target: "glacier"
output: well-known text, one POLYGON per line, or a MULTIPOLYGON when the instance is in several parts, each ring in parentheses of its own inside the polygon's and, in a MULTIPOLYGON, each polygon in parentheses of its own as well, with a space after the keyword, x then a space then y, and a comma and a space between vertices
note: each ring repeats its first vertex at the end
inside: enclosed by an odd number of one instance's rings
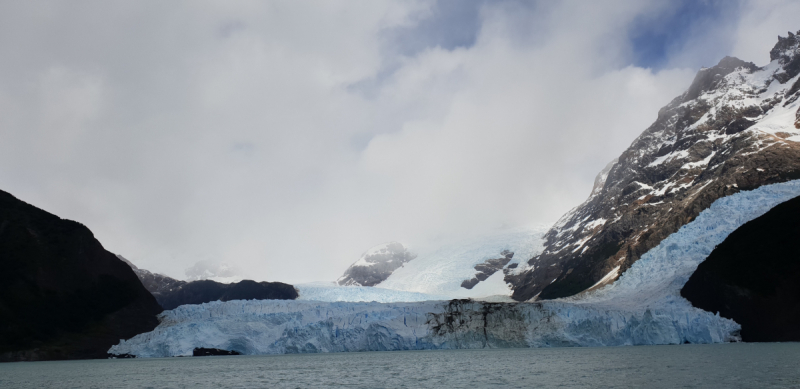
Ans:
POLYGON ((543 236, 550 227, 545 225, 533 225, 500 229, 479 235, 457 239, 427 250, 420 250, 417 257, 396 270, 384 281, 376 285, 381 288, 443 296, 450 298, 485 298, 493 296, 510 296, 512 292, 509 285, 504 281, 503 271, 498 271, 471 289, 461 287, 462 281, 472 278, 476 273, 475 266, 489 259, 500 257, 504 249, 515 253, 507 266, 514 264, 524 267, 526 261, 540 252, 544 241, 543 236))
POLYGON ((298 300, 303 300, 327 302, 378 302, 382 303, 405 302, 416 302, 436 300, 448 300, 453 298, 449 296, 389 289, 379 287, 359 286, 351 285, 341 286, 334 282, 315 282, 295 285, 299 295, 298 300))
MULTIPOLYGON (((194 348, 201 347, 235 350, 243 354, 257 354, 516 347, 611 346, 653 344, 710 343, 738 340, 739 325, 733 321, 693 307, 679 295, 680 289, 707 255, 733 231, 746 222, 764 214, 775 205, 800 195, 800 180, 764 186, 719 199, 692 221, 648 252, 615 282, 599 289, 564 299, 518 303, 498 303, 469 300, 398 302, 385 303, 373 302, 290 300, 243 300, 183 306, 161 313, 159 326, 154 330, 120 342, 108 351, 113 354, 130 354, 139 357, 162 357, 191 355, 194 348)), ((322 287, 313 293, 324 299, 329 292, 322 287)))
MULTIPOLYGON (((433 247, 423 248, 415 258, 404 263, 390 274, 387 279, 371 287, 367 287, 354 284, 340 285, 341 278, 335 282, 316 282, 295 285, 301 300, 336 302, 340 301, 361 302, 378 302, 385 303, 459 299, 468 298, 498 302, 514 302, 510 297, 512 291, 504 279, 504 271, 498 271, 471 289, 461 287, 462 282, 475 276, 476 272, 475 266, 489 259, 498 258, 504 250, 514 252, 514 256, 506 266, 516 264, 517 269, 505 269, 511 271, 518 271, 526 266, 525 261, 541 251, 544 233, 550 228, 544 225, 526 226, 501 228, 487 232, 444 242, 437 242, 433 247)), ((379 245, 366 252, 348 271, 361 262, 365 256, 383 249, 386 245, 379 245)))

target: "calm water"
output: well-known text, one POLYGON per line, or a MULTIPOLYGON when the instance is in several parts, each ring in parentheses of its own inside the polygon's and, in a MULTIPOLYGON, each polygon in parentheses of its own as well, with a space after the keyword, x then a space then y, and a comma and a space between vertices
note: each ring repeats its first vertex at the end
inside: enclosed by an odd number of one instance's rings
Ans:
POLYGON ((0 388, 111 388, 278 387, 354 387, 358 388, 403 387, 581 387, 604 388, 640 387, 691 388, 800 388, 800 343, 786 344, 739 344, 586 348, 474 350, 383 352, 256 356, 213 357, 16 363, 0 364, 0 388))

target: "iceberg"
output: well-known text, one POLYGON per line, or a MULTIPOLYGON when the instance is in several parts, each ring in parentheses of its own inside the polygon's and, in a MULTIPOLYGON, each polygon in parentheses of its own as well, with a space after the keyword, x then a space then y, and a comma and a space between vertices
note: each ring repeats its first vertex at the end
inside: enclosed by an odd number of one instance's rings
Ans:
POLYGON ((182 306, 160 314, 161 324, 154 330, 120 342, 108 351, 113 354, 130 354, 139 357, 160 357, 192 355, 193 349, 199 347, 233 350, 245 354, 271 354, 325 352, 522 347, 650 345, 655 344, 713 343, 739 340, 740 326, 733 321, 696 308, 679 295, 680 288, 705 257, 733 231, 746 222, 764 214, 775 205, 800 195, 800 180, 765 186, 719 199, 697 217, 643 256, 614 283, 590 292, 564 299, 518 303, 497 303, 468 300, 396 302, 386 303, 375 302, 288 300, 243 300, 182 306))

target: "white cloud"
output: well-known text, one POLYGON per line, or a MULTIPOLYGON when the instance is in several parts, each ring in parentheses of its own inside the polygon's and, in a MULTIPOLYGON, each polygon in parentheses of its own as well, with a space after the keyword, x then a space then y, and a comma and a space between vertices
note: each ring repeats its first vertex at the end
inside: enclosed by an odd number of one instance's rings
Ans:
POLYGON ((736 42, 732 55, 744 60, 753 62, 757 65, 762 66, 770 62, 769 51, 776 42, 778 35, 786 37, 788 31, 795 33, 800 30, 797 15, 800 15, 800 2, 789 0, 752 0, 745 3, 741 19, 739 21, 735 35, 736 42))
POLYGON ((432 47, 404 58, 381 33, 429 15, 430 3, 344 2, 76 3, 10 3, 0 6, 0 49, 10 54, 0 66, 0 178, 2 189, 51 212, 86 223, 109 250, 120 253, 146 269, 181 277, 184 269, 200 261, 227 262, 251 279, 293 282, 334 279, 367 248, 391 239, 422 247, 442 235, 464 234, 508 224, 552 221, 588 195, 595 174, 655 119, 658 109, 687 87, 695 70, 670 68, 656 73, 629 65, 628 23, 655 6, 637 1, 519 4, 490 2, 480 11, 482 26, 474 46, 450 50, 432 47))

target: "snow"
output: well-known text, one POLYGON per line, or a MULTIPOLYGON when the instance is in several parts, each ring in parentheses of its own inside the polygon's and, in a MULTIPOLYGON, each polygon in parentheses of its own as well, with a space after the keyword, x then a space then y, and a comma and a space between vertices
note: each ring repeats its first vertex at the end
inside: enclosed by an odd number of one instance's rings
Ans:
MULTIPOLYGON (((757 130, 765 133, 774 134, 778 132, 798 133, 798 129, 794 127, 795 116, 800 104, 800 99, 785 107, 781 104, 776 105, 773 109, 769 111, 767 115, 751 128, 753 130, 757 130)), ((790 138, 788 139, 794 141, 790 138)))
POLYGON ((418 257, 396 270, 384 281, 377 285, 382 288, 395 290, 447 296, 449 298, 479 298, 494 295, 511 295, 510 287, 503 281, 502 270, 496 273, 470 290, 460 287, 462 281, 474 278, 476 271, 473 267, 487 260, 501 257, 502 250, 508 250, 515 253, 510 263, 524 263, 541 251, 544 233, 548 230, 547 226, 539 225, 505 229, 475 237, 450 242, 436 248, 418 253, 418 257))
POLYGON ((618 266, 613 269, 597 282, 588 289, 591 289, 597 287, 597 286, 605 284, 612 280, 614 280, 617 276, 619 274, 620 266, 618 266))
POLYGON ((586 230, 590 230, 605 224, 607 220, 603 218, 600 218, 588 223, 584 226, 585 231, 586 230))
POLYGON ((436 300, 447 300, 451 298, 447 296, 387 289, 379 287, 357 286, 340 286, 332 282, 330 283, 319 282, 295 285, 299 295, 299 300, 304 300, 326 302, 338 302, 342 301, 357 302, 379 302, 383 303, 402 302, 414 302, 436 300))

